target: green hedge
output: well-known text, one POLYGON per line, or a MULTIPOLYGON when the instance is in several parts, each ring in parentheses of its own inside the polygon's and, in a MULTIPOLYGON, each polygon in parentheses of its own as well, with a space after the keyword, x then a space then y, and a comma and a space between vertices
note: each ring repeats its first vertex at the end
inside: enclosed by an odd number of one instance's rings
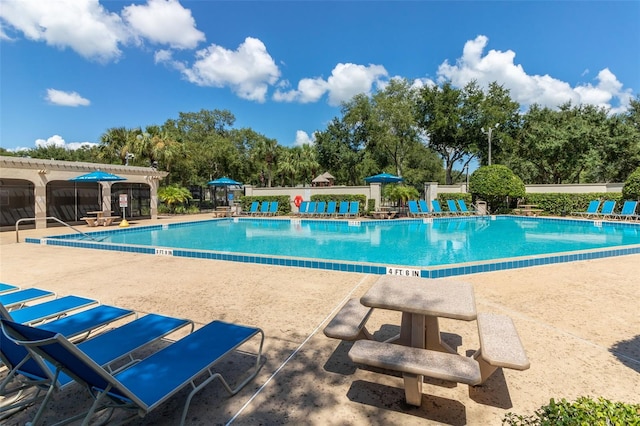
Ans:
POLYGON ((269 202, 278 201, 278 206, 277 215, 288 215, 291 213, 290 198, 289 196, 282 195, 280 196, 241 196, 239 200, 242 207, 242 210, 246 212, 250 209, 252 202, 256 201, 260 202, 267 201, 269 202))
POLYGON ((577 212, 582 212, 586 211, 590 201, 598 199, 603 201, 606 200, 616 200, 616 211, 619 212, 624 201, 621 193, 584 193, 578 194, 556 193, 541 193, 539 194, 526 194, 523 200, 521 200, 521 204, 533 204, 539 206, 540 209, 544 210, 544 215, 562 216, 571 214, 577 212))
POLYGON ((640 404, 630 404, 610 401, 601 397, 596 400, 586 397, 580 397, 574 402, 569 402, 564 399, 557 401, 551 398, 550 403, 535 411, 535 415, 524 416, 508 412, 501 423, 512 426, 541 426, 545 425, 564 426, 584 425, 593 426, 626 425, 640 425, 640 404))
POLYGON ((464 200, 470 210, 472 209, 472 195, 468 193, 439 193, 437 198, 441 205, 444 211, 448 211, 447 204, 447 200, 456 200, 456 201, 460 199, 464 200))

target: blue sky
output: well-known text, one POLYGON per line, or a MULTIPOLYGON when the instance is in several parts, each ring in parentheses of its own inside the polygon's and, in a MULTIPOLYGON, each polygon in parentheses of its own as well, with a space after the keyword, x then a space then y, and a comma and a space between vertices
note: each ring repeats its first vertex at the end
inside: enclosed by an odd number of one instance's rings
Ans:
POLYGON ((149 0, 145 1, 87 0, 0 0, 0 146, 12 150, 52 144, 74 148, 83 143, 97 143, 108 128, 124 126, 131 128, 163 123, 181 113, 225 108, 236 116, 235 128, 249 127, 287 146, 313 141, 313 132, 324 129, 332 118, 340 115, 340 103, 359 93, 372 93, 396 76, 406 78, 417 86, 450 80, 459 88, 474 78, 485 88, 492 80, 504 85, 525 109, 531 102, 553 107, 567 101, 605 106, 615 112, 625 111, 630 99, 637 97, 640 89, 640 1, 267 1, 149 0))

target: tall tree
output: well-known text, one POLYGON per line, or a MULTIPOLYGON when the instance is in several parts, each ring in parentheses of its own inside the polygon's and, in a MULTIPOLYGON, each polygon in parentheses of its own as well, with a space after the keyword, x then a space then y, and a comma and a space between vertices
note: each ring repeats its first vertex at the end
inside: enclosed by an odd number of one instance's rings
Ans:
POLYGON ((417 106, 417 121, 426 136, 428 146, 440 155, 444 161, 445 171, 445 180, 447 184, 451 184, 454 165, 459 161, 469 163, 476 153, 477 130, 469 131, 468 125, 471 121, 467 115, 474 112, 473 105, 469 104, 468 100, 473 100, 478 109, 482 99, 478 99, 478 93, 475 84, 464 90, 455 88, 449 81, 440 86, 425 86, 421 91, 417 106))
MULTIPOLYGON (((578 106, 572 107, 570 103, 566 103, 557 110, 533 105, 523 117, 523 124, 519 140, 519 153, 521 158, 532 166, 533 174, 528 177, 529 183, 579 183, 582 174, 588 166, 589 153, 605 136, 606 110, 589 105, 578 106)), ((526 179, 526 175, 520 174, 518 170, 513 170, 526 179)))
POLYGON ((420 143, 415 118, 416 94, 406 79, 392 79, 383 91, 376 93, 372 99, 372 121, 368 127, 371 131, 367 147, 368 151, 377 150, 382 152, 384 156, 388 157, 390 163, 394 166, 395 172, 398 176, 403 176, 403 169, 404 159, 414 146, 420 143))

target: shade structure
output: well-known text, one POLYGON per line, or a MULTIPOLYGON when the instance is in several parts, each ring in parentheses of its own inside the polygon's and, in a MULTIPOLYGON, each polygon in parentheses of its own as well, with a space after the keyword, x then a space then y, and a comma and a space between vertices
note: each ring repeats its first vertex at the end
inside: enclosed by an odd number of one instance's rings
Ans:
POLYGON ((379 174, 367 177, 364 180, 368 183, 395 183, 403 181, 403 178, 398 176, 386 173, 379 174))
POLYGON ((69 179, 70 181, 81 182, 101 182, 118 181, 125 180, 127 179, 110 173, 109 173, 98 170, 82 175, 69 179))
MULTIPOLYGON (((85 174, 69 179, 69 181, 78 182, 93 182, 97 183, 102 182, 112 182, 126 180, 126 178, 122 177, 109 173, 99 170, 98 170, 85 174)), ((101 203, 101 188, 99 184, 98 201, 98 205, 101 210, 111 210, 107 203, 103 199, 101 203), (105 206, 101 205, 105 203, 105 206)), ((77 219, 77 188, 76 190, 76 201, 75 209, 76 221, 77 219)))
POLYGON ((218 186, 222 187, 229 186, 240 186, 243 184, 227 177, 222 177, 208 182, 207 185, 212 186, 218 186))
POLYGON ((312 183, 328 183, 330 182, 328 178, 327 178, 322 175, 320 175, 312 180, 312 183))

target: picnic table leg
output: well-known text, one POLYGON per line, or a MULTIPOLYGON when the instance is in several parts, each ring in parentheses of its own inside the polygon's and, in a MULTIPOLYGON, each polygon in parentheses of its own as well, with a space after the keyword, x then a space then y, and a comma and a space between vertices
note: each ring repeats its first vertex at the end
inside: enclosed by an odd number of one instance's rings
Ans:
POLYGON ((405 397, 407 404, 415 406, 421 406, 422 396, 422 389, 423 377, 422 375, 418 375, 406 373, 403 373, 404 384, 405 390, 405 397))
MULTIPOLYGON (((402 315, 401 330, 399 343, 406 346, 425 348, 425 316, 403 312, 402 315)), ((403 376, 406 402, 411 405, 417 406, 421 406, 423 376, 414 374, 404 373, 403 376)))
POLYGON ((424 347, 427 349, 442 352, 456 354, 457 352, 447 344, 442 341, 441 334, 439 328, 438 317, 430 316, 425 316, 425 339, 426 343, 424 347))

